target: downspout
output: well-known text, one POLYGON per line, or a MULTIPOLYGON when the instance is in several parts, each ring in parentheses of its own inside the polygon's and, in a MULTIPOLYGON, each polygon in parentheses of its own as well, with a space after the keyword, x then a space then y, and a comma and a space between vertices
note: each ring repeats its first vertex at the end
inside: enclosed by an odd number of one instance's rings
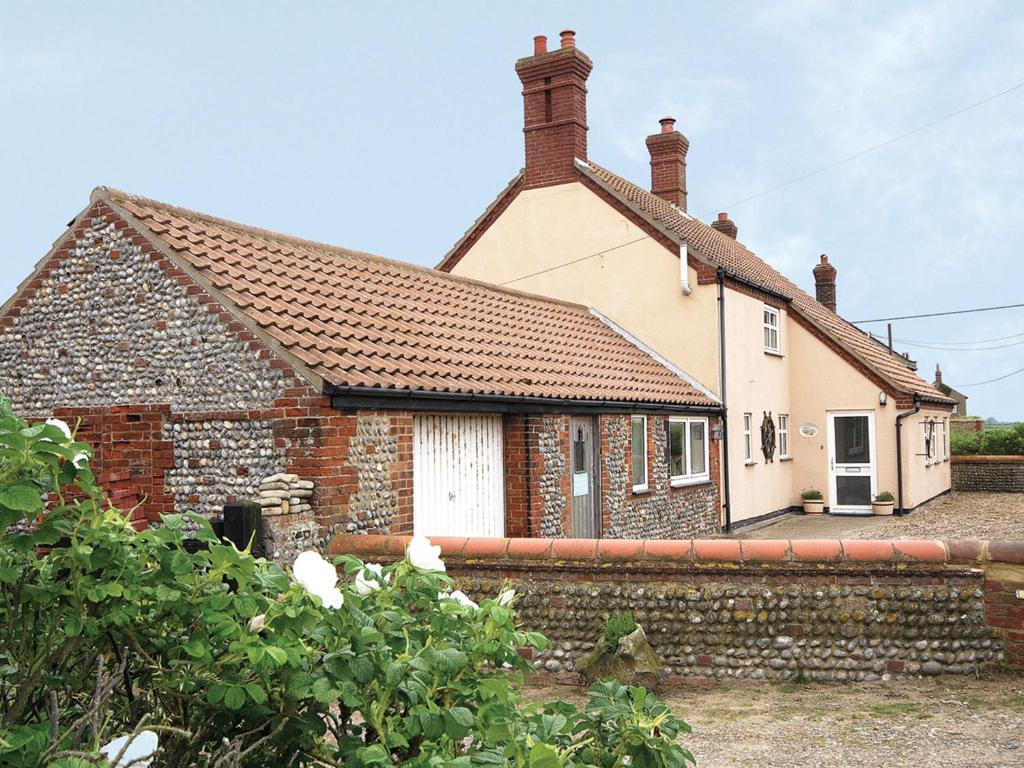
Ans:
POLYGON ((902 421, 905 418, 917 414, 921 408, 921 401, 919 397, 915 395, 913 408, 909 411, 897 414, 895 421, 896 426, 897 472, 897 500, 898 504, 897 515, 903 515, 907 512, 904 507, 903 488, 902 451, 901 433, 902 421))
POLYGON ((722 454, 724 531, 731 532, 731 526, 730 480, 729 467, 729 448, 727 418, 726 354, 725 297, 725 270, 720 266, 717 271, 719 322, 720 360, 720 398, 722 406, 721 418, 722 428, 722 454))

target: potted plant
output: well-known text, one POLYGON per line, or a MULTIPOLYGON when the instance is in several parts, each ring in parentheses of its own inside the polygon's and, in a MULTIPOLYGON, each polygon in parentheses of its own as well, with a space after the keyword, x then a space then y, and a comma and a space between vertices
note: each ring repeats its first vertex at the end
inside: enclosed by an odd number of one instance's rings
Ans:
POLYGON ((885 491, 876 495, 872 503, 872 510, 874 515, 892 515, 894 507, 894 497, 891 492, 885 491))
POLYGON ((801 493, 801 497, 803 504, 803 509, 805 514, 820 514, 823 512, 824 502, 822 492, 814 488, 805 490, 801 493))

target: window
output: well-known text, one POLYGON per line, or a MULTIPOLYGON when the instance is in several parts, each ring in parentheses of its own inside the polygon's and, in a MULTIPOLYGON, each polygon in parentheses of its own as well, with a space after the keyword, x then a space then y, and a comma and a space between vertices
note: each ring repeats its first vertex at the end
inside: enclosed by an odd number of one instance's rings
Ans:
POLYGON ((677 486, 706 481, 709 479, 708 432, 708 422, 706 418, 693 418, 671 417, 668 422, 668 458, 670 478, 673 486, 677 486))
POLYGON ((789 431, 788 424, 788 414, 778 414, 778 442, 780 458, 789 458, 789 454, 788 435, 789 431))
POLYGON ((943 456, 944 461, 950 461, 949 438, 949 424, 947 419, 943 419, 942 422, 943 456))
POLYGON ((932 419, 927 419, 922 422, 922 426, 924 431, 924 455, 926 465, 935 463, 937 454, 936 425, 936 421, 932 419))
POLYGON ((779 330, 780 331, 778 310, 772 307, 765 305, 763 311, 764 348, 766 352, 781 353, 779 330))
POLYGON ((753 464, 752 441, 752 436, 751 432, 752 424, 752 413, 743 413, 743 420, 744 446, 744 458, 746 463, 753 464))
POLYGON ((647 491, 647 447, 646 443, 647 427, 647 416, 631 416, 631 451, 632 483, 634 491, 647 491))

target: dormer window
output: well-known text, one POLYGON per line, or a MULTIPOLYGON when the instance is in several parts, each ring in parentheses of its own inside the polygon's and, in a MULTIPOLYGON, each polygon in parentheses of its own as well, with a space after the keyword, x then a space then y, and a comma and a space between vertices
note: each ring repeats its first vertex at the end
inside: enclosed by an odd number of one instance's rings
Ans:
POLYGON ((778 310, 765 304, 763 312, 764 351, 775 354, 781 354, 780 335, 779 314, 778 310))

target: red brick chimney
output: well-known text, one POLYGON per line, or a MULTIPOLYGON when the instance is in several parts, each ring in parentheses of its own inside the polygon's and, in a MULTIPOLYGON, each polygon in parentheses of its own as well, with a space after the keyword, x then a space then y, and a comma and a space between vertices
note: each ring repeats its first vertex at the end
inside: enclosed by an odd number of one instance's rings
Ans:
POLYGON ((686 168, 686 156, 689 144, 685 136, 674 129, 675 118, 665 117, 659 120, 661 127, 660 132, 647 137, 646 144, 650 154, 651 176, 651 189, 652 193, 673 203, 685 211, 687 207, 686 168))
POLYGON ((936 364, 934 386, 937 388, 941 388, 943 384, 942 378, 942 374, 939 363, 936 364))
POLYGON ((720 212, 716 221, 711 222, 711 227, 735 240, 738 235, 738 229, 736 225, 728 216, 727 212, 720 212))
POLYGON ((836 312, 836 280, 837 270, 829 262, 827 255, 821 254, 820 263, 814 267, 813 272, 815 279, 817 301, 833 312, 836 312))
POLYGON ((575 47, 575 33, 571 29, 561 32, 560 48, 548 52, 545 36, 534 37, 534 55, 516 61, 516 71, 523 85, 525 149, 525 185, 528 189, 572 182, 576 177, 573 159, 587 160, 586 81, 592 69, 592 61, 575 47))

